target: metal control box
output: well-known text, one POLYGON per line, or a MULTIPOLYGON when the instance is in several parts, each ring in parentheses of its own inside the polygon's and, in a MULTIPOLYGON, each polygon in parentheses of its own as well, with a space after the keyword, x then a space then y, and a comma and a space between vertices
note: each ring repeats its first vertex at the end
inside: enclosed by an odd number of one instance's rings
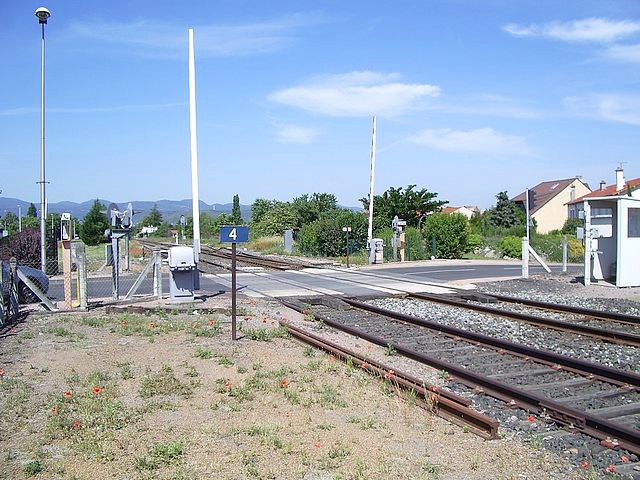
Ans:
POLYGON ((193 247, 187 246, 174 246, 169 249, 168 257, 168 261, 170 273, 170 295, 171 301, 177 302, 182 301, 190 301, 194 299, 195 277, 195 271, 196 267, 195 258, 193 247))
POLYGON ((372 242, 374 254, 374 262, 372 263, 378 264, 382 264, 384 260, 384 244, 383 239, 375 238, 371 240, 372 242))

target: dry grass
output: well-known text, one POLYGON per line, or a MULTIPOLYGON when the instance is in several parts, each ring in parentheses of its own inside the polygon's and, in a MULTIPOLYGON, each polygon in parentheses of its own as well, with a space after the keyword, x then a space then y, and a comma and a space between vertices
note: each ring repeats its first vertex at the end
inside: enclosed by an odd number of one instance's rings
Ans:
POLYGON ((276 324, 283 315, 272 306, 246 302, 246 315, 241 321, 244 338, 231 342, 228 318, 223 316, 171 315, 161 311, 153 315, 77 315, 32 317, 2 338, 0 392, 0 478, 131 479, 456 479, 517 478, 540 479, 572 477, 542 453, 505 440, 486 442, 435 417, 411 402, 398 398, 393 384, 289 339, 276 324))

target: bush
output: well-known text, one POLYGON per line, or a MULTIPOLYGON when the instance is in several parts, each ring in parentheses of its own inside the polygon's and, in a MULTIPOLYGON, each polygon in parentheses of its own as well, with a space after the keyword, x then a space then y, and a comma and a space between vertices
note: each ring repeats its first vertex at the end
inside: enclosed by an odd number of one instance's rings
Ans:
MULTIPOLYGON (((537 253, 552 262, 562 262, 562 250, 563 236, 558 234, 547 234, 545 235, 535 235, 531 240, 532 247, 536 250, 537 253)), ((584 248, 581 241, 573 237, 568 237, 568 261, 574 263, 582 263, 584 256, 584 248)))
POLYGON ((365 248, 367 239, 367 217, 361 214, 347 210, 333 212, 331 216, 324 217, 302 227, 298 236, 298 247, 301 253, 311 255, 337 257, 347 255, 346 235, 341 228, 349 226, 353 229, 349 236, 349 247, 350 253, 354 253, 365 248))
POLYGON ((467 252, 472 252, 479 249, 483 247, 485 243, 482 236, 476 233, 471 233, 467 240, 467 252))
POLYGON ((424 226, 423 234, 427 244, 431 245, 432 237, 436 238, 436 258, 461 258, 468 250, 468 240, 470 233, 470 229, 468 220, 464 215, 457 213, 450 214, 440 213, 429 215, 424 226))
POLYGON ((522 258, 522 241, 521 237, 512 236, 508 236, 503 238, 500 242, 499 247, 505 257, 506 256, 512 258, 522 258))

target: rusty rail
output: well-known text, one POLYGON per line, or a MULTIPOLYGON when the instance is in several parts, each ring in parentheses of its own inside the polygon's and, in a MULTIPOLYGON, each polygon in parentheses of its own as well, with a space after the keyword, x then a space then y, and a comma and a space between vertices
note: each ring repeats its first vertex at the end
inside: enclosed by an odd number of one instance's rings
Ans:
MULTIPOLYGON (((490 439, 497 438, 499 422, 492 418, 469 408, 470 401, 451 392, 427 385, 419 379, 408 374, 394 369, 392 379, 399 386, 407 390, 413 390, 424 398, 424 404, 437 415, 465 428, 483 438, 490 439)), ((393 368, 374 360, 355 353, 344 347, 282 321, 281 324, 287 327, 292 336, 304 342, 315 346, 345 360, 349 358, 358 362, 369 372, 379 375, 381 378, 393 368)))
POLYGON ((471 304, 458 299, 442 296, 420 293, 410 293, 410 297, 442 304, 504 317, 524 322, 535 325, 573 333, 585 335, 602 339, 610 342, 640 347, 640 335, 576 324, 572 323, 518 312, 513 312, 477 304, 471 304))

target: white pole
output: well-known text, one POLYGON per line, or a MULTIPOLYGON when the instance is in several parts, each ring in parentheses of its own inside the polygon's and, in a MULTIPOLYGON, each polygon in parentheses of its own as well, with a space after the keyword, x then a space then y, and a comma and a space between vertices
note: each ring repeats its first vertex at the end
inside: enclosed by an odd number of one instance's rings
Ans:
POLYGON ((190 126, 191 148, 192 193, 193 229, 193 241, 195 260, 198 262, 200 250, 200 235, 199 212, 198 170, 197 146, 196 129, 196 108, 195 75, 194 44, 193 33, 193 29, 189 29, 189 87, 190 109, 190 126))
POLYGON ((373 119, 372 140, 371 155, 370 178, 369 203, 368 237, 369 259, 370 264, 374 263, 375 256, 374 247, 372 240, 373 224, 374 193, 375 166, 376 146, 376 117, 374 114, 373 119))

